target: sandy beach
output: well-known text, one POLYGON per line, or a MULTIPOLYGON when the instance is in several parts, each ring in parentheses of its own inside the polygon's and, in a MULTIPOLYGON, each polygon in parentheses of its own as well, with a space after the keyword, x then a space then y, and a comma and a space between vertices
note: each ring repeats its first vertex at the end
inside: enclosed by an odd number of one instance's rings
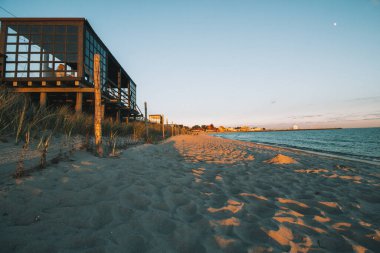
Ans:
POLYGON ((67 160, 51 165, 24 178, 15 180, 8 174, 2 174, 0 189, 0 252, 218 252, 378 252, 380 248, 380 167, 378 166, 250 143, 223 139, 206 135, 191 136, 183 135, 171 138, 158 145, 144 144, 124 150, 118 158, 98 158, 85 151, 77 151, 67 160))

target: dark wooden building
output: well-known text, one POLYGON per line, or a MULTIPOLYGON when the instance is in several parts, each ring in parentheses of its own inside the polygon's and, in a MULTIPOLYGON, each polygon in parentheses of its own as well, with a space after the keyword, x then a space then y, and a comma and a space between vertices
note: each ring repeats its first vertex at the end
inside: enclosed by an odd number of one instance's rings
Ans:
POLYGON ((105 115, 121 119, 137 117, 141 114, 136 103, 136 84, 108 49, 92 28, 87 20, 83 18, 0 18, 1 23, 0 46, 0 77, 1 85, 10 87, 17 92, 30 93, 33 99, 40 102, 41 106, 60 104, 66 104, 75 107, 76 111, 85 111, 92 112, 94 107, 94 87, 93 78, 94 54, 100 54, 100 77, 103 103, 105 115))

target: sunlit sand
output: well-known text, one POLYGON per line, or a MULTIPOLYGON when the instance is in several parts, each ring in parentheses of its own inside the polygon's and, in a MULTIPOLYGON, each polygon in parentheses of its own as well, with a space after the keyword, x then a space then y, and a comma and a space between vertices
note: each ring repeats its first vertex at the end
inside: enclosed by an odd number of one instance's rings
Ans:
MULTIPOLYGON (((194 136, 177 136, 157 145, 141 145, 125 150, 118 159, 101 159, 82 151, 75 152, 71 161, 64 161, 50 166, 46 169, 15 181, 7 174, 2 174, 0 194, 1 217, 0 230, 1 252, 79 252, 88 250, 95 252, 297 252, 375 252, 380 248, 379 195, 380 176, 373 176, 377 166, 330 158, 285 149, 229 140, 204 135, 194 136)), ((13 169, 11 162, 4 169, 13 169)))

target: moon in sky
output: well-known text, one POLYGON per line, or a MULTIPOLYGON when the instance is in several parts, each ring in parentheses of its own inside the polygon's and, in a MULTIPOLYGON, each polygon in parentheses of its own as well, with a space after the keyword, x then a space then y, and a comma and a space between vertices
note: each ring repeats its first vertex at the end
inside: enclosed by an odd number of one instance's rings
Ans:
POLYGON ((337 26, 337 22, 335 22, 334 21, 333 26, 337 26))

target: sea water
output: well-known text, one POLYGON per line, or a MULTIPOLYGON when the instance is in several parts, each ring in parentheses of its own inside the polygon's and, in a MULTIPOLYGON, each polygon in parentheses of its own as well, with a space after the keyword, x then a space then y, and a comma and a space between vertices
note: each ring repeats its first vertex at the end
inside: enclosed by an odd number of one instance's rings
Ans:
POLYGON ((214 135, 224 138, 260 143, 293 148, 309 151, 340 156, 378 163, 380 163, 380 128, 357 128, 353 129, 316 130, 279 131, 257 132, 218 133, 214 135))

